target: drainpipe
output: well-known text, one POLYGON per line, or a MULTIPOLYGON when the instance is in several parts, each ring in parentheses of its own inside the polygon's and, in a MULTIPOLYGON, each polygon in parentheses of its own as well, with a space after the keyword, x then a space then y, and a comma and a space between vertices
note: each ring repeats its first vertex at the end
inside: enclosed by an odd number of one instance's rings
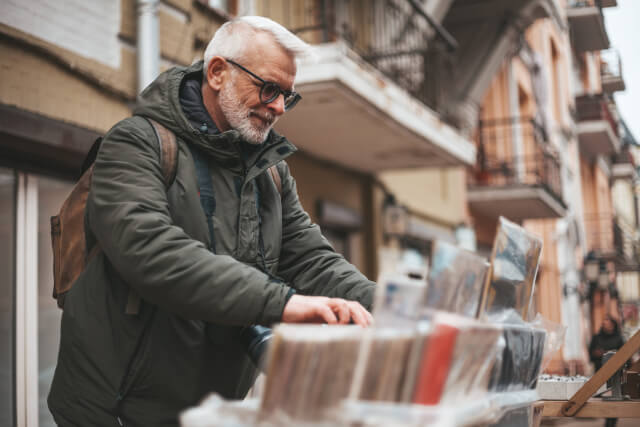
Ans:
POLYGON ((138 92, 140 92, 154 80, 159 75, 159 29, 157 12, 159 0, 137 0, 137 54, 138 76, 138 92))

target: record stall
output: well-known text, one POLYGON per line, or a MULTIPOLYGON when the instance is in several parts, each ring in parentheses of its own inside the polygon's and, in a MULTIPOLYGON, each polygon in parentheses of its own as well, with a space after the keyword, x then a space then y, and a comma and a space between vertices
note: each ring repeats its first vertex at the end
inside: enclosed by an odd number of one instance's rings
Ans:
POLYGON ((501 217, 490 261, 448 243, 436 242, 429 274, 400 266, 380 275, 374 303, 374 326, 365 329, 352 325, 279 325, 274 330, 265 367, 266 380, 260 397, 230 403, 214 395, 182 414, 181 423, 186 427, 274 425, 311 426, 472 426, 482 425, 527 426, 537 425, 542 415, 536 385, 541 369, 560 344, 562 328, 538 318, 532 319, 530 309, 543 242, 517 225, 501 217))

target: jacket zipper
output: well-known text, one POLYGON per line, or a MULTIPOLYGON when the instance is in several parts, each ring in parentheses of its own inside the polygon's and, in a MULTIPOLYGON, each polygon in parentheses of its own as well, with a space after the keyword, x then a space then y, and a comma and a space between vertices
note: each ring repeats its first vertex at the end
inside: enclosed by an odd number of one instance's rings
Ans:
POLYGON ((130 388, 133 383, 132 372, 135 362, 141 357, 140 355, 143 349, 143 343, 153 321, 155 317, 156 309, 156 305, 150 305, 151 309, 151 313, 149 314, 149 318, 143 327, 134 351, 127 365, 126 371, 124 375, 116 397, 116 418, 120 426, 124 427, 124 424, 121 418, 121 407, 124 399, 130 388))

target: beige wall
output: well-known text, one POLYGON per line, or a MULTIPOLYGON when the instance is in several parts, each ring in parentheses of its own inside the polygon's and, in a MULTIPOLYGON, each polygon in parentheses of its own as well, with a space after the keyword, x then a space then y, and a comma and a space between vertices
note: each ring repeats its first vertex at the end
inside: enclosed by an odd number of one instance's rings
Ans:
POLYGON ((627 224, 631 225, 635 224, 635 215, 634 198, 633 183, 629 180, 625 179, 615 180, 611 190, 613 208, 617 217, 621 217, 627 224))
MULTIPOLYGON (((556 220, 526 220, 522 223, 526 230, 535 234, 543 239, 543 248, 536 283, 535 296, 534 298, 536 311, 540 313, 544 318, 556 323, 563 324, 562 311, 562 303, 563 299, 562 290, 562 280, 561 273, 558 267, 558 258, 557 245, 554 236, 556 228, 556 220)), ((546 370, 548 372, 564 373, 563 356, 562 351, 556 353, 546 370)))
POLYGON ((587 250, 598 249, 609 251, 613 250, 613 214, 611 196, 608 177, 598 164, 593 164, 582 158, 581 161, 581 174, 585 225, 587 244, 587 250))
POLYGON ((463 168, 443 168, 441 169, 426 169, 386 172, 380 173, 379 178, 397 198, 399 203, 405 205, 413 211, 431 219, 438 224, 448 226, 452 228, 463 222, 467 223, 469 219, 466 200, 466 176, 463 168))
POLYGON ((355 233, 350 237, 351 253, 351 262, 370 278, 375 279, 375 270, 371 240, 372 236, 371 228, 372 210, 378 209, 382 206, 371 206, 370 198, 372 197, 370 181, 367 177, 315 159, 301 152, 297 152, 287 159, 292 174, 296 180, 299 197, 304 208, 310 215, 313 222, 317 223, 317 203, 321 200, 331 201, 346 207, 360 214, 363 220, 363 227, 361 231, 355 233))

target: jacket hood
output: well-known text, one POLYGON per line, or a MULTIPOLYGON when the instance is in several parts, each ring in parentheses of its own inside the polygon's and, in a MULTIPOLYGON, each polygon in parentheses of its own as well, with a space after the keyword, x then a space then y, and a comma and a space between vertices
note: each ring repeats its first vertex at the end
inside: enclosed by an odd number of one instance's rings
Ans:
MULTIPOLYGON (((232 165, 240 162, 240 148, 242 144, 247 144, 236 130, 230 130, 217 134, 213 134, 194 128, 182 108, 180 101, 180 91, 183 81, 195 75, 202 76, 203 60, 186 67, 181 66, 173 67, 159 75, 138 97, 133 114, 143 116, 155 120, 174 132, 177 136, 186 142, 194 145, 220 162, 232 165)), ((261 162, 264 166, 268 167, 297 150, 294 146, 283 137, 272 130, 267 139, 247 160, 250 166, 258 159, 267 158, 268 164, 261 162), (275 146, 279 146, 277 156, 265 156, 266 152, 275 146), (287 146, 286 150, 280 146, 287 146)))

